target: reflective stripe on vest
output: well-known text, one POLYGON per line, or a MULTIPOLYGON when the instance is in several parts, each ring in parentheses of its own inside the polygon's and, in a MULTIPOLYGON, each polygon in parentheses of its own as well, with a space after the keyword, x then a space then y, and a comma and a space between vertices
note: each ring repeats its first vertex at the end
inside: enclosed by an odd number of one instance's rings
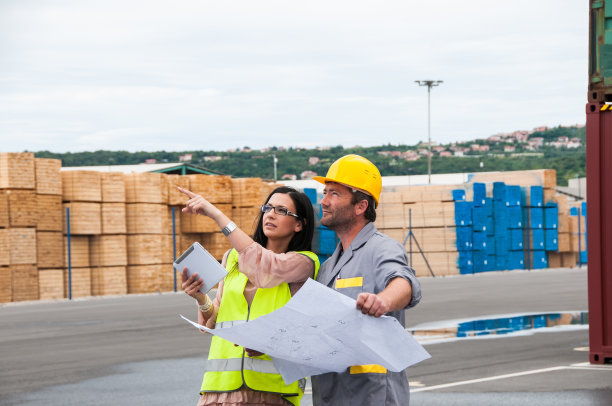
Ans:
MULTIPOLYGON (((208 359, 206 370, 209 371, 221 372, 230 371, 241 371, 243 366, 243 358, 234 358, 230 359, 208 359)), ((255 372, 271 374, 280 374, 271 360, 246 357, 244 359, 244 368, 255 372)))
MULTIPOLYGON (((213 336, 210 349, 207 371, 204 375, 201 392, 223 392, 236 390, 244 386, 256 391, 277 393, 282 395, 285 399, 295 405, 299 405, 303 392, 305 381, 301 380, 288 385, 285 384, 269 356, 248 357, 243 347, 237 346, 217 336, 213 336)), ((257 289, 250 308, 244 297, 244 289, 248 281, 247 276, 238 270, 238 254, 236 250, 232 250, 227 258, 226 267, 229 273, 224 280, 223 292, 215 329, 235 326, 269 313, 283 306, 290 300, 291 296, 289 285, 284 283, 272 288, 263 288, 257 289)), ((319 264, 318 258, 313 252, 303 251, 299 254, 305 255, 313 260, 315 267, 315 277, 318 272, 319 264)))

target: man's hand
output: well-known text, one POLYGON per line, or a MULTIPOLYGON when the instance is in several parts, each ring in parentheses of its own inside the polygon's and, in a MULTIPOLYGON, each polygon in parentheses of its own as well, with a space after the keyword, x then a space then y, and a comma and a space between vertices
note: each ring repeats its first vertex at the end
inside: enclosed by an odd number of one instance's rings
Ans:
POLYGON ((382 297, 372 293, 362 293, 357 297, 356 307, 359 311, 360 309, 363 314, 367 314, 375 317, 379 317, 385 314, 390 311, 390 303, 382 297))

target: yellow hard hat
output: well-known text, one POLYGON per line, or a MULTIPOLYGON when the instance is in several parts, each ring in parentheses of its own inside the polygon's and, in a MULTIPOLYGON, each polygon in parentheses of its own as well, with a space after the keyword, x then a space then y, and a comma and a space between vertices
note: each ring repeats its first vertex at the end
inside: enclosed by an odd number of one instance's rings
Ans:
POLYGON ((375 165, 367 159, 355 154, 351 154, 342 157, 335 161, 330 167, 325 177, 317 176, 311 178, 317 181, 324 184, 328 182, 336 182, 365 192, 373 197, 377 206, 379 200, 382 184, 381 176, 379 171, 375 165))

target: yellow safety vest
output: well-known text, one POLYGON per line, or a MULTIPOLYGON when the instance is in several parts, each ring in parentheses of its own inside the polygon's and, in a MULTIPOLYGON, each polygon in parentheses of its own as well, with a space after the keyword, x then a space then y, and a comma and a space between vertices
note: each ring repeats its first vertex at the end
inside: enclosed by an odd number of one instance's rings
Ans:
MULTIPOLYGON (((304 391, 305 379, 286 385, 271 359, 268 355, 249 357, 242 346, 238 346, 217 336, 213 336, 207 363, 207 371, 205 372, 201 388, 201 395, 205 392, 228 392, 237 390, 244 386, 255 391, 277 393, 293 404, 299 406, 304 391)), ((244 289, 248 280, 245 274, 238 271, 238 252, 233 248, 227 257, 226 268, 229 274, 224 278, 223 292, 215 328, 223 328, 242 323, 270 313, 286 304, 291 298, 289 285, 284 283, 272 288, 258 288, 249 309, 244 294, 244 289)), ((319 261, 317 255, 309 251, 297 251, 312 259, 315 264, 315 279, 319 268, 319 261)))

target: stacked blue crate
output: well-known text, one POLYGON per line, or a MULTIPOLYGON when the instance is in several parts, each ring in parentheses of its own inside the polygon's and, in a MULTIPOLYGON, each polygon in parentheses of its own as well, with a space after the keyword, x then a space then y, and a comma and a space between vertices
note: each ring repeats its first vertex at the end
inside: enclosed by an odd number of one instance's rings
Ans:
MULTIPOLYGON (((455 200, 456 243, 459 254, 458 263, 460 274, 470 274, 474 272, 473 263, 473 258, 472 253, 473 249, 472 222, 473 202, 469 202, 464 200, 455 200)), ((459 199, 465 199, 465 191, 459 190, 453 191, 453 196, 459 199)))
POLYGON ((544 219, 545 247, 545 251, 558 251, 558 207, 557 203, 551 202, 545 204, 544 209, 544 219))
POLYGON ((509 265, 510 238, 508 231, 509 217, 508 208, 506 205, 506 185, 502 182, 493 182, 493 221, 495 245, 495 270, 507 270, 509 265))
POLYGON ((507 185, 506 190, 505 203, 507 212, 508 224, 508 228, 509 250, 507 262, 507 269, 525 269, 524 255, 523 224, 523 214, 522 205, 523 195, 520 186, 511 185, 507 185))
POLYGON ((488 216, 490 209, 487 205, 486 186, 484 183, 473 183, 473 190, 472 226, 473 268, 473 273, 485 272, 490 270, 487 248, 488 244, 487 232, 488 222, 488 216))

